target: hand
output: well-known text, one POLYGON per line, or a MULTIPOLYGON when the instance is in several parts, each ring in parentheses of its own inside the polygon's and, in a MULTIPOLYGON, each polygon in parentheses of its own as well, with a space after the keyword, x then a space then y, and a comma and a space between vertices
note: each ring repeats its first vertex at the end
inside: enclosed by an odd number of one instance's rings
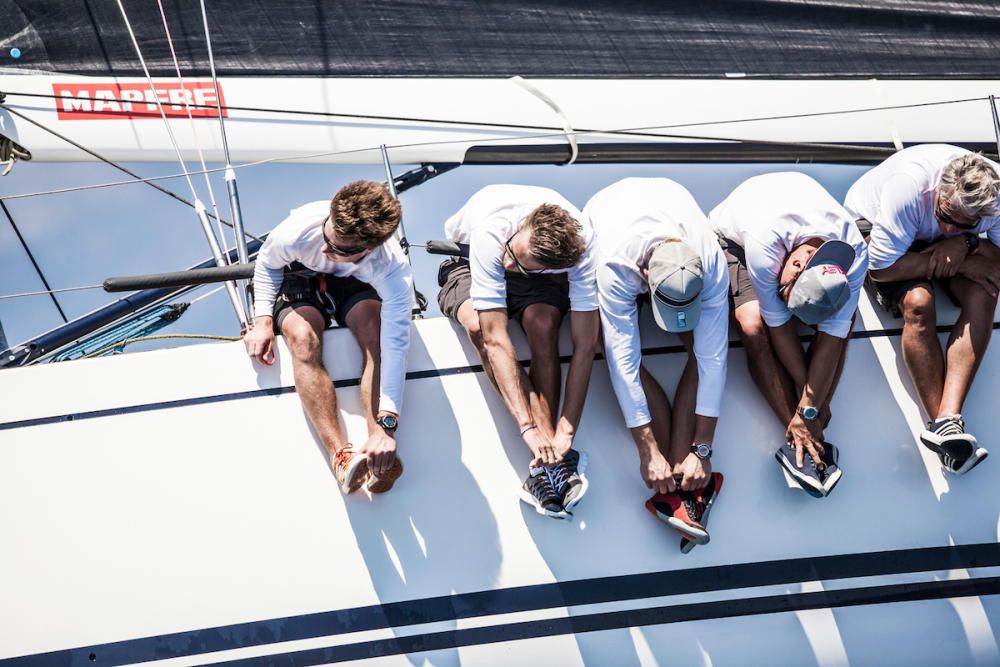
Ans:
POLYGON ((959 269, 964 262, 968 254, 964 237, 960 235, 955 237, 944 239, 936 243, 922 252, 922 254, 930 254, 930 259, 927 266, 926 278, 950 278, 957 274, 959 269))
POLYGON ((694 452, 690 452, 685 458, 680 465, 677 472, 683 475, 681 483, 681 489, 685 491, 694 491, 702 489, 707 485, 712 471, 711 464, 709 459, 701 459, 694 452))
POLYGON ((533 468, 541 466, 550 466, 562 461, 562 454, 557 454, 552 439, 543 433, 540 428, 535 427, 527 430, 523 433, 523 439, 530 449, 533 455, 530 465, 533 468))
POLYGON ((963 276, 983 287, 992 297, 996 297, 1000 288, 1000 265, 990 261, 984 257, 974 256, 969 258, 961 265, 959 273, 963 276))
POLYGON ((558 431, 552 439, 552 446, 555 453, 559 460, 562 460, 566 453, 572 448, 573 438, 574 437, 563 431, 558 431))
POLYGON ((658 494, 673 493, 677 488, 672 473, 671 467, 659 451, 653 451, 644 455, 640 452, 640 474, 647 487, 658 494))
POLYGON ((805 420, 797 413, 792 419, 786 431, 786 438, 793 443, 796 453, 796 466, 801 469, 805 462, 804 460, 805 452, 809 454, 818 468, 822 469, 824 465, 821 458, 824 451, 822 430, 817 420, 805 420))
POLYGON ((275 338, 270 317, 257 319, 244 336, 244 342, 249 356, 255 360, 269 366, 274 364, 274 348, 275 338))
POLYGON ((366 454, 368 458, 368 469, 376 476, 384 475, 390 469, 395 459, 396 451, 396 442, 393 436, 389 435, 382 427, 376 426, 366 442, 357 450, 359 454, 366 454))

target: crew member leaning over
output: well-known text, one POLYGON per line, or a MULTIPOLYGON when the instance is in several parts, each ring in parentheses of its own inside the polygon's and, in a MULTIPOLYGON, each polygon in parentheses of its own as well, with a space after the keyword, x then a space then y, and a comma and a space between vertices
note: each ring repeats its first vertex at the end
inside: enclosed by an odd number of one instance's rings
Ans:
POLYGON ((249 356, 269 366, 274 363, 275 333, 281 331, 290 349, 295 386, 307 416, 329 454, 329 463, 343 493, 350 493, 364 485, 373 493, 387 492, 402 473, 402 465, 396 454, 395 435, 403 393, 413 294, 411 270, 398 243, 392 237, 401 220, 401 207, 382 183, 359 181, 344 186, 331 201, 314 202, 295 209, 272 231, 258 255, 254 277, 255 323, 244 339, 249 356), (364 361, 360 390, 368 427, 368 439, 357 448, 346 442, 341 427, 334 388, 323 363, 323 331, 334 321, 349 328, 360 345, 364 361))
POLYGON ((903 320, 902 354, 929 422, 920 437, 921 443, 937 455, 945 469, 963 475, 988 455, 972 434, 966 432, 961 410, 990 340, 1000 281, 1000 221, 998 214, 999 165, 964 149, 944 144, 917 145, 898 152, 862 176, 847 193, 845 206, 864 229, 869 227, 870 289, 881 306, 903 320), (936 330, 936 302, 932 281, 939 283, 950 300, 961 309, 943 354, 936 330))
POLYGON ((444 224, 448 239, 469 246, 469 259, 455 258, 443 261, 439 273, 439 304, 442 312, 461 324, 478 350, 485 371, 506 404, 533 456, 520 496, 541 514, 563 519, 582 498, 587 488, 585 454, 572 448, 585 400, 600 328, 593 260, 593 233, 588 222, 573 205, 552 189, 517 185, 491 185, 479 191, 444 224), (565 384, 565 398, 560 415, 561 370, 558 346, 559 326, 569 310, 573 351, 565 384), (509 317, 519 322, 526 334, 531 354, 530 371, 526 375, 517 361, 507 328, 509 317))

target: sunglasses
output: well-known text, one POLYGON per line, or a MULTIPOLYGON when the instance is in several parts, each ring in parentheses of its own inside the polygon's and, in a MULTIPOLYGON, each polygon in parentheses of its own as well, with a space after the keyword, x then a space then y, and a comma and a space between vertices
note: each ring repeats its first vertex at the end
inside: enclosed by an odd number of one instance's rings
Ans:
POLYGON ((505 250, 510 256, 518 272, 524 276, 528 276, 532 274, 541 274, 546 273, 549 269, 540 269, 534 270, 526 269, 521 263, 512 249, 511 242, 518 232, 516 232, 510 236, 505 243, 505 250))
POLYGON ((940 196, 935 196, 935 204, 934 215, 939 224, 943 224, 966 230, 973 230, 979 225, 978 221, 971 224, 957 222, 946 213, 941 206, 940 200, 940 196))
POLYGON ((333 243, 327 236, 325 230, 326 221, 324 221, 321 230, 322 235, 326 250, 330 254, 342 257, 349 257, 363 253, 371 249, 364 246, 341 246, 333 243))

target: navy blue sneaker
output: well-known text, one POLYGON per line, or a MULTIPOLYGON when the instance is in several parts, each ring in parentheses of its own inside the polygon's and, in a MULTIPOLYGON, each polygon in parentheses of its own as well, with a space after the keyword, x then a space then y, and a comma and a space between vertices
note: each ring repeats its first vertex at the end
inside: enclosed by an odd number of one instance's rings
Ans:
POLYGON ((839 451, 836 446, 830 443, 824 442, 824 453, 821 458, 825 465, 824 469, 820 474, 823 479, 824 495, 829 495, 840 480, 842 476, 842 471, 839 467, 839 451))
POLYGON ((559 463, 548 467, 547 470, 555 492, 560 496, 563 509, 568 512, 581 501, 589 486, 588 482, 584 474, 587 466, 587 454, 571 448, 564 456, 563 460, 559 463))
POLYGON ((796 466, 796 455, 794 445, 790 442, 786 442, 775 454, 775 458, 784 471, 804 490, 810 495, 819 499, 826 495, 823 476, 810 456, 806 454, 804 458, 804 463, 801 469, 796 466))
POLYGON ((562 499, 553 486, 548 470, 544 468, 532 468, 519 493, 521 500, 530 505, 540 514, 554 518, 561 519, 568 519, 571 515, 563 509, 562 499))

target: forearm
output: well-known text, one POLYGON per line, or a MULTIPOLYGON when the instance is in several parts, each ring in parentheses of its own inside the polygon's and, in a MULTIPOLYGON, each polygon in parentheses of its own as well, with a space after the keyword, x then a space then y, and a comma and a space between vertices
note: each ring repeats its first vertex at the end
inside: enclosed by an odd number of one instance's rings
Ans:
POLYGON ((872 279, 878 282, 892 282, 926 277, 931 255, 923 253, 907 252, 892 265, 882 269, 874 269, 869 272, 872 279))
POLYGON ((1000 263, 1000 249, 990 241, 986 239, 981 239, 973 257, 980 257, 993 263, 1000 263))
POLYGON ((648 458, 656 454, 665 455, 665 451, 667 443, 658 443, 653 433, 651 422, 637 427, 629 428, 635 445, 641 458, 648 458))
POLYGON ((816 337, 808 371, 808 377, 800 397, 799 404, 821 408, 829 399, 837 368, 846 340, 834 337, 821 332, 816 337))
POLYGON ((521 381, 521 374, 511 342, 505 331, 501 333, 494 331, 488 332, 484 330, 484 340, 490 365, 491 365, 499 392, 509 411, 521 429, 533 424, 529 407, 524 395, 524 391, 521 381))
POLYGON ((801 343, 798 337, 794 320, 777 327, 769 327, 771 338, 777 358, 789 374, 797 388, 801 388, 806 384, 808 371, 801 343))

